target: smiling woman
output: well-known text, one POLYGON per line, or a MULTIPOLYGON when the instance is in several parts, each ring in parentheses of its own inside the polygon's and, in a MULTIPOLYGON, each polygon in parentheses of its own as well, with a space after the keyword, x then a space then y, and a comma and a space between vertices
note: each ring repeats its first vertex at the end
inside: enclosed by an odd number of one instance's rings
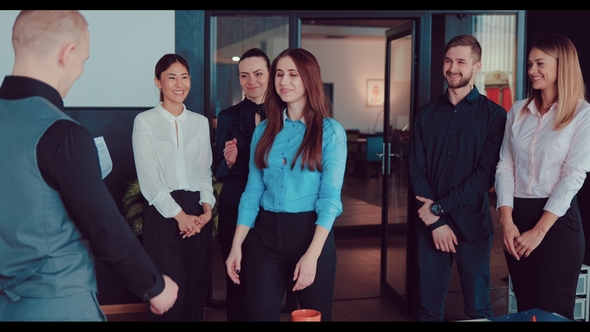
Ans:
POLYGON ((207 293, 209 277, 209 259, 211 247, 211 219, 215 198, 213 193, 211 168, 212 160, 208 120, 200 114, 187 110, 183 103, 190 89, 190 77, 188 63, 178 54, 166 54, 156 64, 154 82, 160 90, 160 103, 154 108, 138 114, 134 122, 132 142, 138 179, 142 194, 146 200, 143 209, 143 246, 160 270, 179 284, 178 301, 168 312, 161 316, 150 315, 150 320, 202 321, 207 293))
POLYGON ((559 35, 548 35, 535 42, 529 51, 528 70, 531 84, 528 98, 515 102, 509 112, 496 175, 497 205, 502 226, 504 252, 510 274, 519 312, 535 308, 554 313, 573 319, 578 278, 584 256, 584 237, 581 217, 576 197, 590 168, 590 156, 587 148, 590 144, 590 105, 585 99, 585 88, 577 52, 575 46, 567 37, 559 35))
POLYGON ((235 284, 243 284, 247 319, 253 321, 279 321, 281 316, 281 300, 286 289, 296 292, 301 308, 318 310, 323 321, 332 321, 332 305, 336 268, 336 251, 332 229, 335 220, 342 212, 341 192, 347 155, 346 134, 342 125, 330 116, 330 103, 324 93, 319 64, 313 54, 302 48, 288 48, 276 57, 270 69, 275 84, 269 84, 264 103, 267 119, 256 126, 252 138, 248 179, 238 207, 237 224, 230 253, 226 261, 227 274, 235 284))
MULTIPOLYGON (((263 105, 264 97, 269 81, 270 61, 265 52, 258 48, 252 48, 242 54, 238 65, 240 85, 244 94, 243 100, 219 113, 213 169, 216 177, 223 182, 223 188, 218 201, 218 209, 219 213, 218 226, 219 242, 223 260, 226 260, 230 251, 235 230, 238 213, 238 206, 248 178, 250 150, 252 135, 256 127, 266 116, 263 105)), ((235 284, 226 274, 226 312, 228 321, 247 321, 242 285, 235 284)))
POLYGON ((174 115, 177 116, 183 111, 183 102, 189 92, 191 85, 190 76, 186 64, 182 64, 179 60, 173 63, 157 77, 154 78, 155 84, 160 90, 160 101, 163 102, 162 106, 174 115))

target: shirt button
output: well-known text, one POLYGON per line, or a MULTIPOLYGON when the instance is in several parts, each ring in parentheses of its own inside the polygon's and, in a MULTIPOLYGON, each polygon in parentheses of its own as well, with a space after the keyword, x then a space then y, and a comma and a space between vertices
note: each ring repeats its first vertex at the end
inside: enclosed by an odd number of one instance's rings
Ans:
POLYGON ((451 135, 453 132, 454 131, 450 131, 451 135))

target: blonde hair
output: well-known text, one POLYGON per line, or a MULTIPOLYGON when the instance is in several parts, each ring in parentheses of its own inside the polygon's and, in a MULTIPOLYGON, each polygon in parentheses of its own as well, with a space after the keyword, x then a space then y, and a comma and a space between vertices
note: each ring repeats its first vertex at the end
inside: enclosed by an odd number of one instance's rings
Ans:
MULTIPOLYGON (((572 121, 580 99, 585 99, 586 91, 578 56, 577 51, 571 40, 564 36, 556 34, 552 34, 542 38, 535 42, 531 48, 536 48, 557 60, 557 90, 556 101, 558 110, 553 129, 558 130, 564 128, 572 121)), ((539 109, 543 104, 541 91, 533 89, 530 84, 527 101, 523 109, 523 113, 528 105, 533 100, 539 109)))
POLYGON ((71 42, 78 43, 84 41, 86 36, 88 23, 84 17, 79 11, 67 10, 23 10, 18 15, 13 26, 12 35, 12 43, 17 57, 20 52, 32 52, 37 55, 43 55, 52 52, 64 42, 71 42))

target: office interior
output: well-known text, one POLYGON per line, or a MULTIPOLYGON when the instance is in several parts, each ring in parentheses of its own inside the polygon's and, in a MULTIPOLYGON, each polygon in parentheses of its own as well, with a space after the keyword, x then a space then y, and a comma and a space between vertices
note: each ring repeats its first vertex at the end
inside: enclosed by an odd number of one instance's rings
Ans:
MULTIPOLYGON (((578 49, 586 84, 590 76, 590 47, 586 41, 581 24, 590 17, 590 11, 506 10, 285 10, 278 11, 201 10, 176 10, 174 14, 175 52, 187 59, 192 71, 192 90, 185 102, 188 109, 201 113, 211 120, 211 143, 215 144, 215 118, 220 111, 240 101, 243 96, 237 78, 237 62, 231 60, 253 46, 263 49, 272 59, 287 47, 304 47, 318 57, 327 93, 332 101, 334 118, 343 124, 348 133, 349 157, 343 192, 344 212, 334 226, 335 235, 352 241, 373 241, 379 262, 375 288, 409 322, 418 308, 413 224, 419 221, 407 176, 407 162, 412 116, 418 108, 443 93, 446 89, 442 71, 443 47, 448 40, 457 34, 473 34, 483 46, 482 69, 475 79, 478 90, 508 110, 514 101, 525 97, 528 81, 526 72, 527 46, 539 36, 551 33, 561 33, 570 38, 578 49), (362 217, 353 216, 353 207, 362 203, 362 217)), ((97 136, 104 136, 116 167, 105 181, 116 202, 121 202, 129 183, 135 178, 131 146, 131 124, 135 115, 148 108, 143 105, 120 107, 79 105, 67 108, 67 112, 97 136)), ((141 303, 131 295, 112 273, 98 263, 99 300, 107 312, 120 313, 138 311, 141 303)), ((509 313, 510 307, 509 284, 500 241, 495 241, 492 257, 492 294, 496 315, 509 313)), ((212 274, 211 289, 207 307, 214 309, 224 309, 224 282, 220 256, 211 258, 212 274)), ((446 320, 463 320, 461 290, 454 274, 445 311, 446 320)), ((578 196, 579 202, 590 195, 590 185, 584 185, 578 196)), ((590 211, 581 210, 586 224, 590 224, 590 211)), ((588 302, 585 307, 581 320, 588 319, 588 302)), ((286 299, 284 304, 286 313, 293 305, 286 299)), ((496 239, 501 237, 500 229, 496 228, 496 239)))

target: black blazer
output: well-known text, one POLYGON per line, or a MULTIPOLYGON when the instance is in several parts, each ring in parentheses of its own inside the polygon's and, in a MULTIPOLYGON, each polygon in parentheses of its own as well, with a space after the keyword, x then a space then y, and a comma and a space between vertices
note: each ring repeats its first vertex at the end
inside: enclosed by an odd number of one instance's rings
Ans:
POLYGON ((216 138, 216 142, 213 165, 213 172, 216 178, 223 183, 223 186, 219 198, 237 207, 246 185, 249 171, 249 166, 250 146, 254 130, 256 126, 255 121, 255 114, 259 112, 262 120, 266 117, 263 109, 263 105, 258 105, 244 97, 243 101, 220 112, 217 119, 216 138), (226 142, 234 138, 237 139, 238 154, 236 162, 230 170, 222 153, 226 142))

